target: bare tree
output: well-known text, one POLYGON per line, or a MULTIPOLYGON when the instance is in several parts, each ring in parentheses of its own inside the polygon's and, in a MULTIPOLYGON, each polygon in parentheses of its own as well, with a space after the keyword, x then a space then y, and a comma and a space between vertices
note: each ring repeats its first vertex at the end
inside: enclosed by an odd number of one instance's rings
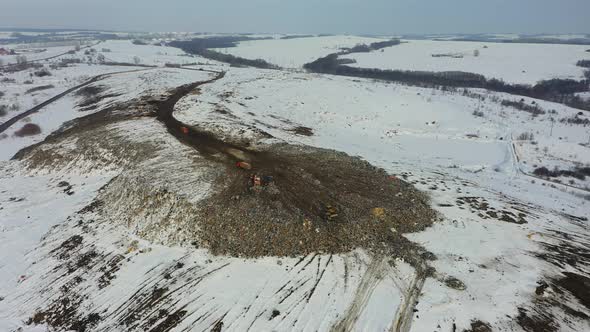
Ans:
POLYGON ((139 64, 140 64, 141 60, 138 56, 134 56, 133 59, 133 60, 136 65, 139 64))
POLYGON ((97 61, 100 63, 104 63, 106 60, 104 55, 102 54, 98 54, 97 57, 97 61))
POLYGON ((474 57, 479 57, 480 53, 480 51, 476 49, 473 53, 474 57))

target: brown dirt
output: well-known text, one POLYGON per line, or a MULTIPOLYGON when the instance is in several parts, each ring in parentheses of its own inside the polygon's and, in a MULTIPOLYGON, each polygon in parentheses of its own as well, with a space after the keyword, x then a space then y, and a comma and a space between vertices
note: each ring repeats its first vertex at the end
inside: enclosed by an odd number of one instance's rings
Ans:
POLYGON ((32 136, 37 135, 41 133, 41 129, 38 125, 31 123, 27 123, 20 129, 18 130, 13 134, 19 137, 32 136))
POLYGON ((108 98, 116 97, 120 95, 116 93, 107 93, 108 87, 101 85, 89 85, 80 89, 76 92, 76 96, 81 97, 81 101, 79 101, 77 105, 81 111, 87 111, 95 109, 98 103, 102 100, 108 98))
POLYGON ((567 290, 575 297, 580 301, 580 303, 590 310, 590 279, 584 276, 574 273, 568 272, 564 272, 564 277, 556 281, 557 285, 567 290))
POLYGON ((294 128, 289 130, 291 132, 297 135, 304 136, 313 136, 314 134, 313 129, 308 127, 302 126, 298 126, 294 128))
POLYGON ((454 277, 448 277, 444 279, 444 282, 447 287, 458 290, 464 290, 466 289, 466 285, 460 280, 454 277))
POLYGON ((462 331, 464 332, 491 332, 493 331, 490 325, 487 323, 480 320, 475 320, 471 322, 471 328, 467 330, 462 331))
POLYGON ((40 86, 33 88, 30 89, 25 92, 25 94, 29 94, 45 90, 54 88, 56 86, 49 84, 51 85, 46 85, 40 86))
POLYGON ((526 309, 522 308, 518 308, 519 314, 516 319, 517 323, 527 332, 554 332, 558 330, 559 325, 555 322, 555 318, 550 314, 546 312, 538 311, 530 311, 526 309))
MULTIPOLYGON (((516 213, 504 209, 500 210, 491 207, 485 198, 479 197, 458 197, 455 202, 460 208, 468 205, 472 212, 478 212, 478 216, 484 219, 494 219, 500 221, 517 224, 525 224, 528 222, 526 218, 528 215, 517 209, 516 213)), ((430 189, 436 189, 435 187, 430 189)))
POLYGON ((409 241, 405 241, 400 234, 422 230, 431 224, 435 216, 428 203, 428 198, 410 185, 359 159, 335 151, 285 145, 274 145, 265 151, 247 154, 254 169, 244 170, 233 166, 233 162, 228 162, 225 178, 219 179, 216 185, 218 192, 203 202, 195 219, 200 225, 202 244, 216 253, 250 257, 265 256, 294 256, 317 252, 335 253, 364 248, 399 256, 414 248, 408 248, 409 241), (252 174, 272 177, 273 181, 265 186, 253 187, 251 179, 252 174))

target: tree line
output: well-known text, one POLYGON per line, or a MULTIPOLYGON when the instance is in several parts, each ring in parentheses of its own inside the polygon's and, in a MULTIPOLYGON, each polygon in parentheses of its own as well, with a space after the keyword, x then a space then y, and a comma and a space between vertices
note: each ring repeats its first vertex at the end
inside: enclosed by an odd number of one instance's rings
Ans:
POLYGON ((304 68, 311 72, 391 81, 404 83, 410 85, 424 87, 434 87, 443 86, 469 88, 479 88, 561 103, 576 108, 590 111, 590 101, 579 97, 576 93, 590 91, 590 71, 586 71, 585 75, 586 79, 578 81, 571 79, 553 79, 541 81, 534 85, 518 84, 507 83, 500 79, 488 79, 484 76, 479 74, 457 71, 439 72, 400 70, 387 70, 372 68, 360 68, 347 66, 345 59, 338 59, 342 55, 355 53, 354 49, 363 52, 370 47, 355 46, 354 48, 331 54, 304 65, 304 68))
POLYGON ((225 36, 223 37, 197 38, 187 41, 173 41, 168 44, 169 46, 179 48, 188 53, 199 55, 205 58, 230 64, 233 66, 246 66, 267 69, 280 69, 280 67, 269 63, 261 59, 248 59, 235 56, 230 54, 226 54, 212 50, 212 48, 231 48, 236 46, 238 42, 252 40, 269 39, 267 38, 253 38, 242 36, 225 36))
POLYGON ((387 47, 395 46, 401 44, 401 41, 398 39, 393 39, 385 41, 376 42, 369 44, 359 44, 351 48, 345 48, 341 54, 362 53, 366 53, 386 48, 387 47))

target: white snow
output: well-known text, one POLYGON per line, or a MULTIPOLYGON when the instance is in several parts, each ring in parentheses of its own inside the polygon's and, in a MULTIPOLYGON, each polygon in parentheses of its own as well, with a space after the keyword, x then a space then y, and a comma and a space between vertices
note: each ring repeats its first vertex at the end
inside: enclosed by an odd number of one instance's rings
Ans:
MULTIPOLYGON (((4 297, 31 276, 27 271, 30 265, 35 263, 35 258, 31 254, 48 231, 54 226, 61 223, 71 215, 91 202, 99 188, 108 182, 114 174, 87 174, 83 176, 72 176, 68 174, 56 174, 32 177, 21 173, 16 162, 0 162, 0 225, 0 260, 0 297, 4 297), (70 196, 63 192, 63 188, 56 187, 60 181, 67 181, 72 185, 76 195, 70 196)), ((0 330, 12 330, 13 325, 12 321, 0 313, 0 330)), ((5 313, 7 308, 2 308, 4 302, 0 301, 0 312, 5 313)))
POLYGON ((349 36, 323 36, 321 37, 315 37, 288 39, 278 39, 260 40, 240 42, 236 47, 228 48, 214 49, 217 51, 249 59, 261 59, 284 68, 300 68, 305 64, 332 53, 338 52, 342 48, 352 47, 358 44, 362 44, 371 43, 385 40, 376 38, 349 36))
POLYGON ((374 68, 400 70, 431 71, 439 72, 444 71, 461 71, 481 74, 489 78, 496 78, 511 83, 534 84, 539 81, 554 78, 562 78, 583 79, 584 68, 576 66, 577 61, 587 58, 587 46, 576 45, 531 44, 446 41, 416 40, 405 40, 402 44, 384 49, 384 52, 359 53, 343 56, 357 61, 353 66, 365 68, 374 68), (462 58, 444 57, 432 57, 438 54, 451 54, 463 56, 462 58), (479 56, 474 56, 474 50, 479 50, 479 56))
POLYGON ((0 43, 0 48, 13 49, 19 54, 15 55, 0 55, 0 60, 3 60, 4 65, 15 64, 17 55, 21 55, 25 56, 28 61, 38 60, 56 56, 62 54, 75 50, 76 49, 72 46, 39 47, 29 49, 25 49, 26 45, 17 44, 13 44, 1 45, 0 43))
POLYGON ((194 55, 190 55, 179 49, 165 46, 145 45, 135 45, 129 40, 109 40, 94 47, 97 51, 105 56, 106 61, 129 63, 134 63, 134 58, 138 57, 141 64, 150 65, 163 66, 167 63, 176 64, 205 63, 216 63, 214 62, 194 55), (103 49, 108 49, 110 52, 103 52, 103 49))
MULTIPOLYGON (((99 106, 110 105, 117 101, 134 99, 143 96, 150 96, 155 92, 159 92, 192 82, 204 80, 211 75, 206 72, 168 68, 142 68, 110 66, 92 66, 82 65, 54 71, 53 76, 46 79, 38 80, 36 86, 48 84, 55 84, 55 88, 42 91, 32 96, 22 92, 31 86, 15 83, 6 84, 4 90, 11 102, 20 105, 21 110, 17 112, 10 112, 6 119, 13 114, 22 112, 59 93, 87 80, 93 75, 114 73, 113 74, 95 83, 96 86, 105 86, 109 88, 104 94, 115 94, 119 96, 104 99, 99 102, 99 106)), ((82 111, 76 106, 82 99, 73 92, 63 98, 45 107, 39 111, 16 123, 3 133, 7 136, 0 140, 0 160, 9 160, 16 152, 25 147, 40 142, 52 132, 58 129, 64 122, 90 114, 94 111, 82 111), (18 137, 14 133, 27 123, 35 123, 41 127, 42 133, 38 135, 25 137, 18 137)), ((26 76, 26 72, 19 72, 13 77, 26 76)))

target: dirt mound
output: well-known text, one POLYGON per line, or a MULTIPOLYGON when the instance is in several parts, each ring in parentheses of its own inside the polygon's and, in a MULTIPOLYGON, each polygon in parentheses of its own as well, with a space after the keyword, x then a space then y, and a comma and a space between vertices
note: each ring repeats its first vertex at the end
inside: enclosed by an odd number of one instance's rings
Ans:
POLYGON ((238 141, 233 143, 215 134, 187 126, 173 117, 174 107, 181 98, 202 85, 223 78, 225 73, 220 73, 209 81, 186 85, 173 90, 167 98, 150 103, 157 109, 157 119, 180 141, 198 151, 200 155, 211 162, 226 167, 225 176, 215 179, 216 192, 202 202, 195 217, 195 223, 199 228, 197 245, 209 248, 213 253, 248 257, 271 256, 295 256, 314 252, 339 253, 361 248, 408 259, 415 257, 416 248, 400 234, 421 230, 430 225, 436 216, 427 201, 427 197, 408 184, 361 160, 336 151, 284 144, 267 146, 256 152, 238 141))
POLYGON ((409 184, 358 158, 331 150, 284 144, 263 146, 255 151, 240 143, 228 143, 216 135, 191 128, 172 118, 173 107, 178 100, 195 89, 203 82, 181 87, 161 98, 123 105, 79 119, 47 138, 44 143, 21 151, 15 158, 26 160, 29 167, 48 167, 55 164, 84 166, 89 163, 104 168, 114 163, 123 175, 105 187, 100 194, 97 212, 104 221, 124 225, 146 239, 168 245, 187 245, 210 249, 215 254, 245 257, 276 256, 298 256, 314 252, 327 253, 340 253, 362 248, 392 257, 402 257, 411 263, 421 259, 422 250, 401 235, 405 233, 420 231, 432 224, 437 215, 430 207, 427 197, 409 184), (246 162, 248 166, 237 167, 236 162, 246 162))
POLYGON ((427 197, 402 180, 394 177, 362 160, 335 151, 288 145, 271 146, 267 151, 255 155, 251 170, 228 167, 227 176, 221 180, 223 189, 204 201, 195 220, 200 224, 202 244, 215 253, 250 257, 263 256, 293 256, 315 252, 337 253, 362 248, 405 257, 403 251, 412 250, 401 234, 421 230, 430 225, 436 215, 429 205, 427 197), (271 180, 265 185, 256 185, 253 176, 271 180))

